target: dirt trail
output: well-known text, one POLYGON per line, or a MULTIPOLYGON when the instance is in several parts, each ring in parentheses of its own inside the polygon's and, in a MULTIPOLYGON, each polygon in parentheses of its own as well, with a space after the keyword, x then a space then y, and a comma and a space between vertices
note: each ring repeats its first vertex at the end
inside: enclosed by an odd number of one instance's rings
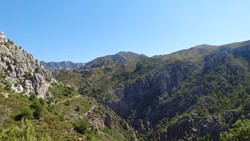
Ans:
POLYGON ((62 101, 55 103, 53 104, 55 105, 60 104, 67 101, 70 101, 77 98, 81 97, 81 95, 78 95, 76 96, 62 100, 62 101))
POLYGON ((85 113, 84 114, 85 117, 90 113, 93 111, 96 106, 95 104, 85 113))

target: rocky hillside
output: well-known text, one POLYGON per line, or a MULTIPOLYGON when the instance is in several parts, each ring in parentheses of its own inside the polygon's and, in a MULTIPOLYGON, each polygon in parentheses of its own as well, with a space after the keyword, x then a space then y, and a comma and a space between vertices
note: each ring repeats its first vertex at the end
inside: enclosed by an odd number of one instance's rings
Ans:
POLYGON ((41 98, 45 98, 50 97, 50 92, 49 94, 48 89, 53 81, 54 83, 55 81, 50 72, 44 69, 43 65, 30 54, 21 49, 21 47, 17 45, 10 40, 2 33, 0 33, 0 73, 0 77, 3 78, 0 84, 2 86, 12 90, 16 93, 24 93, 28 95, 32 93, 36 94, 37 96, 41 98))
POLYGON ((7 38, 2 32, 0 38, 0 88, 0 140, 12 141, 13 140, 25 140, 32 141, 36 140, 40 141, 63 140, 79 140, 83 141, 90 140, 101 141, 106 140, 115 141, 120 140, 125 141, 137 139, 133 129, 128 125, 126 121, 122 119, 109 108, 98 103, 94 100, 81 95, 72 88, 72 87, 64 85, 54 79, 49 71, 45 70, 42 64, 31 55, 24 51, 18 46, 7 38))
MULTIPOLYGON (((74 83, 82 94, 90 96, 108 106, 138 131, 139 140, 160 140, 164 141, 181 139, 186 140, 227 140, 231 138, 230 135, 238 127, 236 124, 249 123, 250 116, 249 113, 249 106, 250 95, 249 91, 250 85, 250 41, 249 41, 218 46, 202 45, 170 54, 148 58, 144 57, 135 61, 131 60, 131 66, 127 69, 123 69, 121 65, 116 65, 116 69, 110 67, 109 63, 102 63, 102 67, 97 67, 100 63, 97 61, 91 62, 93 67, 59 75, 60 80, 66 83, 69 82, 74 83)), ((244 129, 238 129, 249 131, 250 125, 247 124, 244 129)), ((249 137, 243 131, 239 136, 249 137)))

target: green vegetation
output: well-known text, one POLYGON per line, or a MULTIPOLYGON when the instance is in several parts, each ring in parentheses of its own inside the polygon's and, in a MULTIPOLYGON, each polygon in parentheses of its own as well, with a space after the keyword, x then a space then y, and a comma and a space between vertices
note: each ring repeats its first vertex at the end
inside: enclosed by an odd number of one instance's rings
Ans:
POLYGON ((250 91, 249 52, 247 51, 249 43, 246 45, 232 48, 229 46, 218 47, 203 45, 193 48, 162 56, 157 56, 150 58, 142 58, 133 62, 129 61, 128 69, 122 65, 113 61, 109 58, 99 58, 87 64, 91 66, 87 69, 65 72, 58 75, 61 81, 66 84, 73 84, 79 91, 83 95, 95 98, 98 101, 109 106, 121 116, 136 129, 140 140, 157 140, 166 136, 170 140, 175 140, 179 139, 186 140, 220 140, 220 133, 230 131, 236 121, 242 117, 247 117, 250 110, 250 91))
POLYGON ((28 119, 33 119, 34 118, 33 113, 33 111, 28 107, 24 107, 20 114, 15 117, 15 120, 28 119))
POLYGON ((67 98, 68 97, 72 97, 78 94, 76 93, 78 92, 74 91, 74 89, 68 86, 66 86, 62 84, 57 84, 55 83, 51 85, 53 86, 49 88, 49 90, 52 94, 54 96, 50 99, 51 101, 52 102, 56 102, 60 100, 61 99, 67 98))
MULTIPOLYGON (((54 83, 48 90, 53 96, 45 100, 39 99, 32 93, 29 97, 12 93, 11 90, 12 85, 19 85, 18 83, 14 84, 4 80, 4 74, 0 73, 0 78, 3 88, 0 88, 0 140, 80 140, 109 140, 114 141, 119 140, 133 140, 134 134, 141 140, 223 140, 250 140, 249 134, 250 126, 249 116, 250 108, 250 70, 249 44, 238 47, 236 46, 242 44, 236 44, 226 47, 215 47, 204 45, 163 56, 156 56, 151 58, 143 57, 134 54, 119 53, 113 56, 108 56, 96 59, 86 64, 86 68, 78 70, 63 72, 57 75, 57 79, 63 83, 54 83), (135 134, 130 127, 131 125, 136 131, 135 134), (114 113, 111 109, 113 109, 119 116, 114 113)), ((25 80, 32 80, 31 75, 28 71, 25 75, 25 80)), ((35 73, 40 73, 37 68, 35 73)), ((51 79, 50 75, 47 80, 51 79)))
MULTIPOLYGON (((35 130, 34 126, 31 121, 24 119, 22 119, 21 124, 20 126, 15 126, 4 129, 0 131, 0 140, 9 141, 13 141, 18 139, 24 141, 32 141, 36 140, 35 134, 35 130)), ((44 141, 49 139, 43 138, 42 137, 41 141, 44 141)))
POLYGON ((24 76, 25 80, 31 80, 32 76, 31 73, 27 72, 26 71, 24 76))
POLYGON ((90 133, 91 130, 89 129, 91 128, 87 120, 85 119, 83 119, 78 121, 74 123, 73 122, 74 130, 76 130, 78 133, 83 134, 90 133))
POLYGON ((223 141, 231 141, 229 140, 236 141, 246 141, 250 140, 250 120, 246 119, 242 120, 239 120, 234 124, 232 128, 229 129, 229 131, 222 133, 221 132, 220 138, 221 136, 220 140, 223 141))
POLYGON ((11 83, 9 81, 5 81, 4 83, 5 85, 4 89, 8 91, 12 90, 11 89, 11 83))
MULTIPOLYGON (((52 90, 54 92, 58 94, 57 96, 63 99, 56 99, 57 101, 55 104, 51 99, 47 100, 38 99, 35 95, 31 93, 29 97, 24 96, 10 92, 4 89, 0 88, 0 120, 3 122, 0 122, 0 140, 5 140, 9 141, 16 140, 24 140, 31 141, 36 140, 40 141, 57 140, 77 140, 81 138, 85 140, 101 140, 105 139, 109 140, 110 135, 102 136, 106 134, 102 128, 100 131, 94 130, 93 125, 89 123, 89 119, 86 118, 85 113, 89 111, 94 105, 91 101, 82 96, 77 94, 74 90, 69 87, 54 84, 52 90), (5 97, 1 94, 4 94, 7 93, 9 97, 5 97), (68 105, 63 104, 67 101, 70 104, 68 105), (72 95, 65 95, 65 93, 69 93, 72 95)), ((122 135, 126 133, 117 132, 122 135)), ((105 109, 99 108, 100 111, 105 109)), ((102 111, 97 112, 100 114, 102 111)), ((115 129, 109 129, 113 131, 115 129)))

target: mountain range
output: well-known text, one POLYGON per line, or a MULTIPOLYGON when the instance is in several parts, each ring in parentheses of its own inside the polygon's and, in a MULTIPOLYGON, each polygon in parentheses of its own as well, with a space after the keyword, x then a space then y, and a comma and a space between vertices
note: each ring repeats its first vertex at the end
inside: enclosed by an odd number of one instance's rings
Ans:
POLYGON ((10 40, 1 33, 0 39, 1 59, 0 64, 1 74, 0 93, 1 121, 0 140, 9 140, 22 139, 27 140, 120 140, 162 141, 191 140, 250 140, 249 132, 250 126, 250 41, 238 42, 219 46, 201 45, 169 54, 149 57, 131 52, 120 52, 116 54, 97 58, 87 63, 53 62, 41 63, 10 40))
MULTIPOLYGON (((138 133, 139 140, 176 140, 180 139, 187 140, 219 140, 226 136, 227 131, 234 126, 237 121, 245 120, 249 121, 250 115, 248 110, 249 106, 249 83, 250 40, 243 42, 233 43, 220 46, 202 45, 179 51, 171 54, 149 57, 137 55, 136 59, 120 62, 109 59, 108 63, 106 58, 118 58, 119 54, 112 55, 99 58, 90 62, 99 65, 91 65, 92 67, 59 74, 56 78, 60 81, 73 86, 78 89, 81 94, 94 98, 101 103, 108 106, 131 125, 138 133)), ((130 56, 132 52, 126 52, 126 56, 130 56)))

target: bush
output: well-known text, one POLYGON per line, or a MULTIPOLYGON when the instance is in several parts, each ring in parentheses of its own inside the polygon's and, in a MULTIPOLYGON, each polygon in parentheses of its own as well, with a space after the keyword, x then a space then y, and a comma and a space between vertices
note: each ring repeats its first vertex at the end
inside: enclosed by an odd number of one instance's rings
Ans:
POLYGON ((43 111, 43 106, 38 99, 34 98, 36 99, 33 99, 33 104, 32 102, 31 109, 32 107, 35 111, 33 114, 36 119, 39 119, 40 118, 43 111))
POLYGON ((4 83, 5 85, 4 89, 8 91, 12 90, 11 89, 11 83, 8 81, 7 81, 4 83))
POLYGON ((78 112, 80 111, 80 107, 78 105, 77 108, 76 107, 75 111, 78 112))
POLYGON ((69 104, 71 103, 67 100, 64 104, 67 106, 71 105, 69 104))
POLYGON ((89 130, 88 131, 89 125, 89 124, 87 120, 85 119, 81 119, 80 121, 76 122, 73 124, 74 128, 75 131, 81 134, 86 134, 89 130))
POLYGON ((24 80, 31 80, 32 76, 31 73, 25 72, 24 78, 26 79, 24 80))
POLYGON ((16 140, 25 141, 32 141, 36 140, 35 133, 35 128, 34 126, 30 121, 26 120, 23 119, 21 122, 21 126, 16 126, 10 127, 6 129, 4 129, 1 131, 0 132, 0 140, 5 141, 18 141, 16 140))
POLYGON ((15 120, 21 120, 23 118, 29 119, 33 119, 33 112, 29 107, 25 107, 20 114, 15 117, 15 120))

